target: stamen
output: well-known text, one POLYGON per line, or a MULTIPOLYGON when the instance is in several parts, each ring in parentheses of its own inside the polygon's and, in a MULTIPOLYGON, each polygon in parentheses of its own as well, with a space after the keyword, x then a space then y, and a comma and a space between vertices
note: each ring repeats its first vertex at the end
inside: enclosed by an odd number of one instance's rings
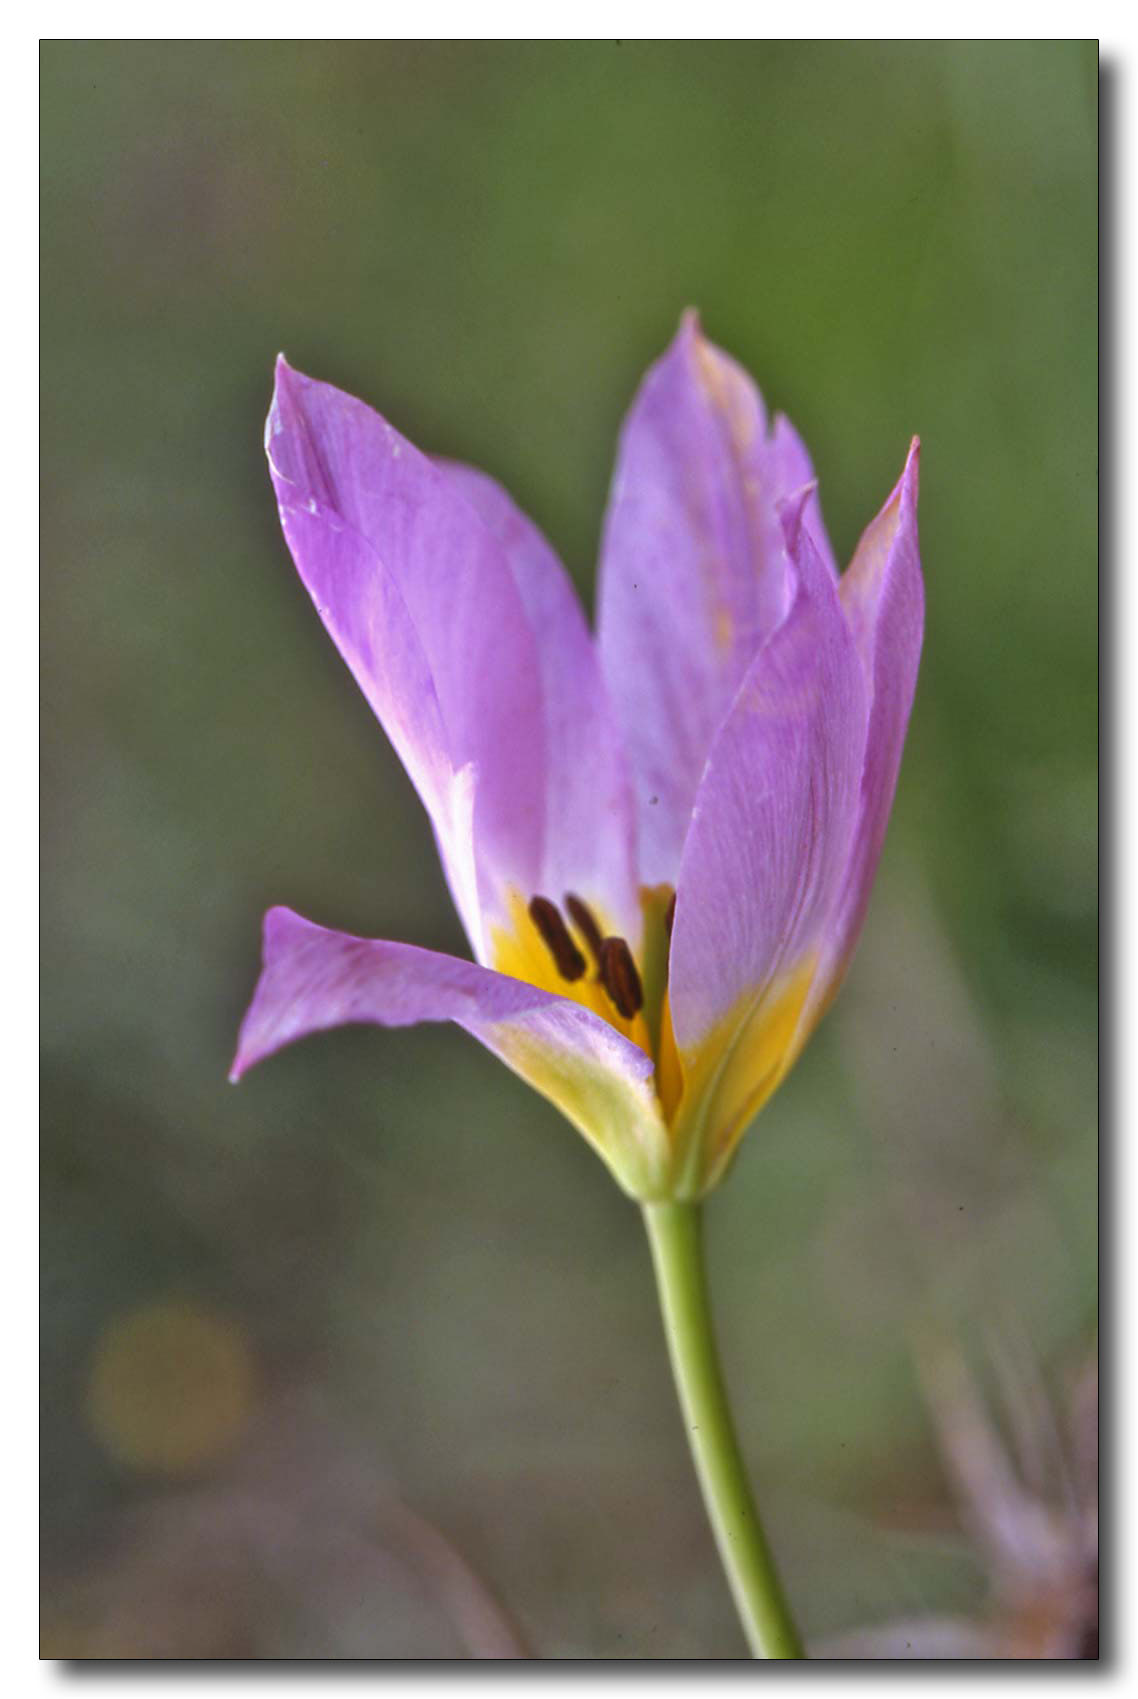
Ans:
POLYGON ((665 934, 670 941, 674 924, 676 901, 675 893, 673 893, 668 906, 665 917, 665 934))
POLYGON ((598 969, 601 970, 603 966, 602 958, 604 937, 591 911, 581 899, 572 893, 567 893, 564 898, 564 903, 571 919, 585 941, 598 969))
POLYGON ((571 982, 580 978, 586 970, 586 960, 574 942, 556 905, 547 898, 535 896, 528 905, 529 915, 547 947, 562 978, 571 982))
POLYGON ((601 976, 605 989, 623 1019, 629 1020, 643 1007, 643 992, 640 977, 627 942, 618 936, 604 939, 601 955, 601 976))

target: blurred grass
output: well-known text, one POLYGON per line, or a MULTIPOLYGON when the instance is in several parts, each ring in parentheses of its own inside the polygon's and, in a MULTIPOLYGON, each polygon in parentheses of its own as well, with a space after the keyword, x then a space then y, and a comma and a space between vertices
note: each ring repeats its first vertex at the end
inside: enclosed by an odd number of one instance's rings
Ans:
MULTIPOLYGON (((369 399, 426 448, 473 460, 502 479, 558 545, 587 599, 617 426, 639 377, 689 302, 808 438, 837 552, 844 558, 897 475, 911 432, 923 436, 922 540, 930 608, 921 682, 893 826, 862 955, 834 1016, 756 1130, 711 1212, 715 1286, 747 1440, 807 1628, 826 1633, 915 1601, 946 1609, 958 1582, 826 1519, 838 1505, 870 1516, 941 1492, 910 1363, 910 1332, 933 1316, 968 1337, 996 1295, 1050 1365, 1083 1337, 1094 1313, 1096 970, 1096 61, 1093 43, 53 43, 42 47, 45 1548, 49 1601, 88 1576, 168 1487, 113 1462, 92 1434, 84 1399, 99 1340, 124 1312, 181 1293, 241 1320, 272 1386, 316 1385, 402 1492, 459 1535, 548 1656, 734 1655, 738 1645, 687 1470, 635 1218, 579 1139, 456 1030, 337 1034, 286 1055, 234 1092, 224 1076, 257 959, 260 911, 281 900, 330 925, 462 950, 425 821, 398 765, 314 618, 280 539, 259 444, 274 352, 369 399)), ((374 1655, 406 1643, 376 1604, 374 1655)), ((271 1614, 253 1656, 285 1644, 271 1614)))

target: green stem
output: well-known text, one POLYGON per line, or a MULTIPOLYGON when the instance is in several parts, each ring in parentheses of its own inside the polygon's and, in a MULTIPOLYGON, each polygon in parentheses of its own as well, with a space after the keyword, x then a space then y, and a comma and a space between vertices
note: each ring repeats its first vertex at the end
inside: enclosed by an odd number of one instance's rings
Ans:
POLYGON ((692 1202, 668 1202, 643 1205, 674 1378, 695 1466, 720 1556, 751 1653, 756 1658, 798 1659, 805 1657, 754 1505, 733 1425, 713 1333, 702 1254, 700 1205, 692 1202))

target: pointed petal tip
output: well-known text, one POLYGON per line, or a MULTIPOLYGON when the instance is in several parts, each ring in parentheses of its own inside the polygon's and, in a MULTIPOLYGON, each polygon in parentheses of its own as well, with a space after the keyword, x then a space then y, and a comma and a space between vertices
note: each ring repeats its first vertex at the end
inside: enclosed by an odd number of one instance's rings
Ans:
POLYGON ((274 367, 273 410, 288 410, 294 419, 298 419, 306 407, 308 399, 306 393, 316 387, 313 379, 293 366, 283 351, 276 356, 274 367))
POLYGON ((312 396, 311 392, 319 388, 314 381, 291 365, 284 354, 279 353, 274 364, 274 384, 264 432, 264 447, 271 474, 277 487, 278 502, 285 500, 283 491, 297 484, 299 472, 298 456, 285 445, 308 433, 312 396))
POLYGON ((278 470, 272 450, 273 441, 285 430, 285 410, 290 406, 292 399, 291 391, 296 374, 282 351, 277 355, 274 365, 273 391, 264 429, 264 449, 273 473, 278 476, 278 470))
POLYGON ((878 522, 899 509, 909 518, 914 520, 919 492, 919 478, 921 447, 920 437, 913 435, 901 474, 883 505, 878 516, 878 522))
POLYGON ((264 913, 261 930, 261 967, 253 997, 239 1033, 237 1047, 227 1077, 228 1083, 237 1085, 247 1072, 263 1058, 263 1054, 252 1049, 247 1042, 247 1031, 264 977, 271 964, 271 957, 282 942, 282 933, 293 930, 302 932, 312 925, 285 905, 274 905, 264 913))
POLYGON ((792 554, 796 552, 803 521, 811 500, 817 498, 818 480, 814 479, 776 503, 776 508, 782 527, 787 548, 792 554))
POLYGON ((275 1047, 258 1049, 247 1043, 244 1028, 248 1023, 256 1000, 256 991, 254 1001, 246 1015, 242 1030, 239 1035, 237 1048, 227 1075, 227 1081, 232 1087, 242 1083, 246 1075, 269 1055, 275 1047))
POLYGON ((654 372, 675 369, 677 365, 682 369, 691 361, 695 360, 703 337, 698 310, 693 307, 686 307, 681 314, 677 328, 661 354, 646 374, 646 379, 654 372))
POLYGON ((919 489, 919 479, 921 448, 920 436, 913 435, 900 477, 887 505, 897 502, 907 509, 915 510, 919 489))
POLYGON ((911 440, 902 474, 902 483, 909 481, 915 485, 918 479, 921 453, 921 441, 918 435, 914 435, 911 440))
MULTIPOLYGON (((247 1073, 261 1058, 256 1054, 251 1054, 247 1045, 245 1029, 249 1021, 249 1016, 253 1005, 251 1004, 238 1035, 237 1045, 227 1075, 227 1082, 231 1085, 238 1085, 247 1073)), ((256 1001, 256 988, 253 1001, 256 1001)))

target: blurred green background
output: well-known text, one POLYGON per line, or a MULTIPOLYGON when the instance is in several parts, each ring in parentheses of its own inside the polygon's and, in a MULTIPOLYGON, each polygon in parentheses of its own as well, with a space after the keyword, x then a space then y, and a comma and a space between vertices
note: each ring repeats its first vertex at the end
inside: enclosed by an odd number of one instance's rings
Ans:
POLYGON ((419 803, 303 594, 280 535, 260 445, 275 353, 368 399, 422 447, 478 463, 503 481, 557 544, 590 605, 601 515, 621 413, 688 303, 807 438, 839 557, 847 557, 920 432, 928 637, 898 801, 861 953, 835 1011, 757 1127, 708 1213, 713 1284, 741 1425, 791 1592, 813 1643, 896 1616, 983 1610, 984 1573, 962 1541, 916 1365, 924 1339, 952 1339, 984 1384, 1014 1357, 1056 1403, 1094 1328, 1096 1255, 1096 55, 1093 43, 50 43, 42 47, 44 1650, 75 1657, 428 1657, 490 1652, 496 1593, 541 1657, 737 1657, 741 1645, 706 1532, 672 1399, 639 1222, 581 1139, 457 1028, 341 1032, 294 1049, 232 1089, 224 1078, 257 965, 261 911, 281 901, 330 926, 464 952, 419 803))

